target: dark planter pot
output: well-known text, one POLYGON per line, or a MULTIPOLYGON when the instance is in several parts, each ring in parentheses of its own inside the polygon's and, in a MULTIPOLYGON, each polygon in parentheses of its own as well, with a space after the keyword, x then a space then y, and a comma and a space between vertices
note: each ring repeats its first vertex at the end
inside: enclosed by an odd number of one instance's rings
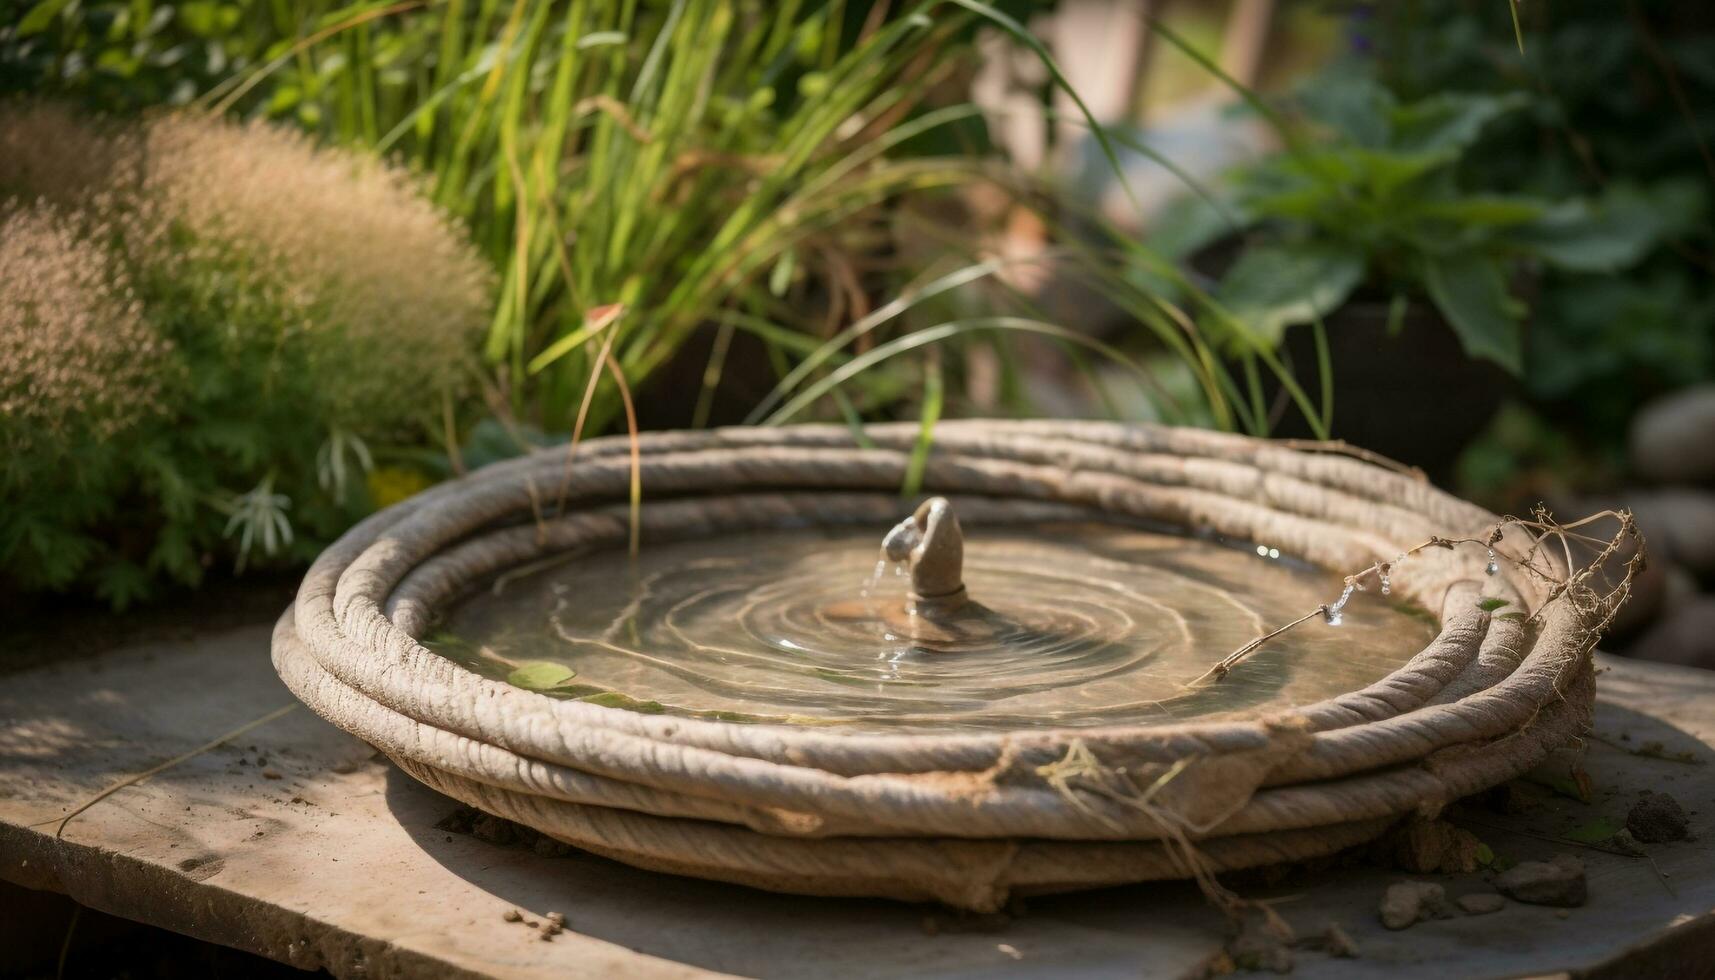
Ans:
MULTIPOLYGON (((1514 378, 1497 364, 1469 357, 1444 319, 1428 302, 1413 302, 1395 334, 1388 331, 1388 304, 1359 299, 1349 303, 1325 319, 1333 379, 1332 436, 1420 468, 1438 483, 1445 483, 1461 450, 1483 430, 1514 386, 1514 378)), ((1316 403, 1320 386, 1313 330, 1307 325, 1289 328, 1282 347, 1301 385, 1316 403)), ((1295 404, 1281 398, 1277 386, 1271 386, 1280 410, 1272 435, 1288 438, 1312 438, 1314 434, 1295 404)))

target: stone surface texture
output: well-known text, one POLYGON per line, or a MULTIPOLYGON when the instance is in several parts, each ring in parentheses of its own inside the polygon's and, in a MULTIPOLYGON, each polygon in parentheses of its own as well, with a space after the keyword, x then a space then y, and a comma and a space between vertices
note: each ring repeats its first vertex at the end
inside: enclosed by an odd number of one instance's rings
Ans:
MULTIPOLYGON (((799 977, 1178 976, 1206 961, 1230 938, 1226 925, 1189 884, 1157 884, 1030 900, 1023 914, 970 927, 926 929, 937 909, 880 901, 805 899, 640 871, 582 853, 545 853, 439 827, 461 808, 399 773, 367 747, 300 708, 97 803, 56 834, 58 821, 92 795, 292 701, 268 665, 268 628, 256 626, 184 643, 143 646, 0 677, 0 877, 27 888, 64 892, 87 906, 342 977, 682 977, 716 975, 799 977), (564 916, 564 931, 543 937, 555 911, 564 916)), ((1706 963, 1715 957, 1715 853, 1693 841, 1647 845, 1649 859, 1582 850, 1589 901, 1563 921, 1551 908, 1510 903, 1496 914, 1425 920, 1399 933, 1382 927, 1376 904, 1398 871, 1338 865, 1279 881, 1234 879, 1246 897, 1288 899, 1273 906, 1305 937, 1337 924, 1362 952, 1355 960, 1304 947, 1294 951, 1297 971, 1317 978, 1503 976, 1652 963, 1706 963)), ((1715 674, 1603 657, 1597 723, 1586 766, 1598 793, 1590 805, 1559 799, 1517 814, 1487 813, 1473 831, 1494 851, 1516 861, 1545 861, 1569 846, 1542 839, 1602 815, 1621 821, 1641 789, 1660 789, 1688 802, 1691 835, 1708 840, 1715 822, 1715 674)), ((1452 894, 1481 890, 1480 874, 1438 877, 1452 894)))

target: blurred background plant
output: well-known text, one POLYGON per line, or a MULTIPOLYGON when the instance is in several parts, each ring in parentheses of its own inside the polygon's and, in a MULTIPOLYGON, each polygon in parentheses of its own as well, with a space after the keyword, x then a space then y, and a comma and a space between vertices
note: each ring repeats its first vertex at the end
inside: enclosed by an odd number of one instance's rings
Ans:
POLYGON ((238 125, 184 113, 154 116, 142 122, 94 121, 56 104, 16 103, 0 106, 0 200, 5 201, 4 271, 0 276, 0 400, 4 400, 0 565, 6 578, 27 589, 87 587, 120 607, 149 594, 159 580, 196 584, 212 562, 302 561, 369 506, 364 475, 395 446, 418 446, 440 429, 445 402, 473 384, 472 346, 489 312, 493 274, 449 220, 420 195, 405 174, 362 156, 314 148, 302 134, 261 124, 238 125))
MULTIPOLYGON (((4 123, 19 149, 4 186, 20 202, 45 195, 64 211, 100 213, 139 282, 151 322, 164 323, 198 399, 223 407, 244 391, 277 394, 249 412, 209 411, 193 440, 216 445, 244 471, 154 481, 162 487, 223 487, 195 498, 222 520, 242 563, 258 553, 307 554, 355 513, 474 464, 614 425, 625 387, 636 387, 642 425, 665 426, 801 418, 937 417, 941 412, 1033 413, 1042 394, 1025 365, 1058 365, 1091 400, 1109 399, 1118 383, 1095 381, 1092 359, 1118 369, 1135 412, 1256 429, 1260 421, 1225 404, 1240 386, 1190 318, 1117 274, 1135 242, 1072 243, 1083 259, 1073 267, 1135 313, 1187 378, 1172 394, 1132 355, 1045 319, 1022 285, 1043 255, 1001 255, 997 234, 1022 214, 1057 220, 1049 186, 992 152, 978 108, 964 97, 980 27, 1021 46, 1059 76, 1045 50, 1002 9, 970 0, 931 0, 907 6, 686 0, 668 3, 480 3, 129 5, 44 0, 0 32, 0 64, 6 84, 122 115, 162 102, 186 107, 136 127, 66 120, 61 110, 32 102, 4 123), (459 218, 497 275, 487 320, 480 404, 448 398, 433 426, 373 408, 383 391, 442 392, 456 332, 424 313, 465 315, 475 276, 419 227, 363 227, 407 190, 397 171, 361 162, 379 154, 417 173, 430 201, 459 218), (201 112, 287 122, 349 152, 317 152, 281 130, 203 123, 201 112), (279 347, 254 360, 217 345, 233 338, 274 337, 279 347), (379 428, 393 466, 355 485, 349 475, 368 468, 379 428), (111 125, 130 134, 110 145, 90 133, 111 125), (340 170, 368 170, 357 187, 339 188, 340 170), (314 410, 276 419, 265 406, 308 406, 314 410), (122 178, 109 157, 148 173, 122 178), (431 254, 393 247, 403 235, 431 254), (415 365, 417 385, 389 367, 415 365), (320 317, 340 328, 297 329, 320 317)), ((145 569, 191 582, 218 550, 173 532, 104 575, 127 584, 102 589, 120 602, 144 591, 145 569)), ((29 583, 64 588, 81 574, 70 571, 45 539, 29 583)), ((1272 359, 1229 322, 1244 358, 1272 359)), ((196 508, 173 495, 174 514, 196 508)))
MULTIPOLYGON (((50 96, 120 121, 62 123, 51 159, 33 142, 15 161, 5 218, 85 272, 39 279, 21 309, 38 325, 97 315, 156 339, 158 369, 113 378, 146 387, 102 432, 186 431, 161 458, 222 460, 194 479, 198 537, 183 549, 148 529, 118 535, 119 514, 148 514, 152 470, 80 429, 107 417, 99 399, 63 388, 62 405, 88 399, 87 421, 8 420, 79 458, 86 500, 38 476, 44 502, 87 515, 59 521, 153 577, 167 567, 161 546, 201 568, 308 555, 345 522, 469 466, 621 426, 628 390, 642 427, 920 418, 927 452, 938 416, 1103 415, 1353 441, 1401 458, 1501 509, 1589 497, 1650 473, 1631 431, 1650 399, 1715 377, 1711 19, 1699 6, 1564 0, 1515 6, 1498 0, 1413 0, 1396 4, 1191 0, 1176 3, 762 0, 386 0, 290 4, 41 0, 0 21, 0 91, 50 96), (180 180, 143 186, 113 148, 152 141, 182 160, 180 180), (148 226, 211 245, 166 250, 130 229, 148 226), (49 316, 41 289, 81 292, 49 316), (408 197, 413 218, 375 218, 408 197), (243 163, 243 141, 273 164, 243 163)), ((66 363, 105 363, 113 348, 68 326, 14 332, 63 338, 66 363)), ((70 577, 30 573, 36 586, 98 585, 95 558, 70 577)), ((63 111, 29 102, 9 109, 13 121, 63 111)))

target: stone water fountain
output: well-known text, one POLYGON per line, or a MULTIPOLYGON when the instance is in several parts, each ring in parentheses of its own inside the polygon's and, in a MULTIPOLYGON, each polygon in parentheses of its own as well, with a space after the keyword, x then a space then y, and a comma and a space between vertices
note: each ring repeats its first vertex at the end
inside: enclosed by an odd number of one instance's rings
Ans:
POLYGON ((1058 891, 1308 858, 1373 838, 1404 813, 1433 808, 1527 770, 1586 725, 1592 693, 1589 653, 1604 614, 1540 535, 1443 494, 1414 475, 1354 457, 1199 431, 1089 423, 944 422, 923 478, 929 500, 898 498, 916 427, 873 426, 861 447, 844 428, 814 426, 645 435, 638 463, 645 503, 630 512, 631 449, 620 439, 500 463, 377 514, 324 553, 274 636, 275 667, 301 699, 435 789, 569 843, 648 868, 811 894, 879 895, 993 910, 1015 892, 1058 891), (635 518, 642 547, 627 554, 635 518))

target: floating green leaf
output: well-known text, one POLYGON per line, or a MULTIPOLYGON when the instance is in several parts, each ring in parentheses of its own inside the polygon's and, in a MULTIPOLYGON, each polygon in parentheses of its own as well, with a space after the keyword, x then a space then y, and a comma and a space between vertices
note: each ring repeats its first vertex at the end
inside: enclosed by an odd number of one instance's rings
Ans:
POLYGON ((1615 836, 1623 828, 1620 824, 1604 815, 1561 834, 1562 839, 1578 843, 1594 844, 1606 841, 1615 836))
POLYGON ((564 685, 576 676, 576 672, 566 665, 550 661, 525 661, 518 664, 508 675, 507 681, 515 686, 531 690, 541 691, 550 690, 564 685))

